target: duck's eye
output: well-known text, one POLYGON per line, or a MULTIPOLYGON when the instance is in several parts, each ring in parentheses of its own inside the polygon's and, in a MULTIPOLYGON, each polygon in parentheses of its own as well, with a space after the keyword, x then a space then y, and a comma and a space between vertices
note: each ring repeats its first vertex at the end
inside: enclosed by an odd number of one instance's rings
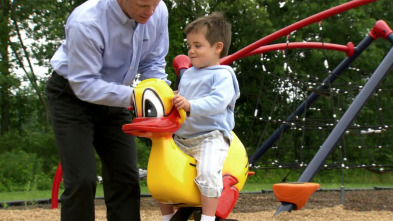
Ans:
POLYGON ((144 113, 145 117, 157 117, 157 111, 154 105, 150 100, 146 100, 145 103, 144 109, 145 115, 144 113))
POLYGON ((158 95, 154 90, 148 88, 144 91, 143 98, 143 117, 163 117, 164 115, 164 107, 162 102, 158 95))

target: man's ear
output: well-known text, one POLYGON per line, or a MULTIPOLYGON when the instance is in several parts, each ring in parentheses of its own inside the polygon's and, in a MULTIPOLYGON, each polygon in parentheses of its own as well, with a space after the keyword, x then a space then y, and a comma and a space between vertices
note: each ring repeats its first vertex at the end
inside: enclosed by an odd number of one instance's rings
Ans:
POLYGON ((216 45, 216 51, 219 55, 223 49, 224 46, 222 42, 217 42, 216 45))

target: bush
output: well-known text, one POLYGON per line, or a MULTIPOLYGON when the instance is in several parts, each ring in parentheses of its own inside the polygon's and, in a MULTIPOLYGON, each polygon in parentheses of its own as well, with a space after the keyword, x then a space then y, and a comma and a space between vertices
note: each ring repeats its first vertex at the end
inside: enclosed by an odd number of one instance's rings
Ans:
POLYGON ((145 138, 136 138, 136 143, 138 158, 138 166, 139 168, 146 169, 148 164, 149 157, 151 149, 151 142, 149 139, 145 138))
POLYGON ((21 191, 37 189, 37 179, 39 179, 38 174, 43 174, 41 161, 37 158, 36 154, 29 154, 22 150, 12 150, 14 151, 6 152, 0 154, 0 191, 21 191))
POLYGON ((251 169, 249 170, 255 172, 255 175, 248 178, 247 181, 249 183, 278 183, 282 182, 283 178, 287 175, 288 171, 288 170, 279 169, 263 170, 259 170, 251 169))
POLYGON ((16 148, 20 149, 21 141, 21 137, 19 133, 13 132, 9 132, 3 135, 2 136, 0 140, 0 154, 5 152, 15 150, 16 148))
POLYGON ((59 161, 57 149, 53 133, 46 133, 34 131, 23 131, 21 132, 10 132, 2 136, 0 140, 0 148, 1 146, 0 154, 6 152, 10 152, 16 150, 21 150, 27 153, 35 154, 37 158, 41 160, 42 166, 45 173, 51 172, 53 166, 58 164, 59 161))

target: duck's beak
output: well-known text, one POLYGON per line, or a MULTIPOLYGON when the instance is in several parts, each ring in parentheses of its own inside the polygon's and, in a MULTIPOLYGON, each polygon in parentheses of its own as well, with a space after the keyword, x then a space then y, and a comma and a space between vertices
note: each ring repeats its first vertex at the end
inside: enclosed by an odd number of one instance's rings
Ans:
POLYGON ((134 118, 133 123, 123 125, 122 128, 123 131, 128 134, 140 137, 151 137, 155 135, 162 136, 168 134, 172 134, 177 131, 180 127, 182 122, 182 117, 176 109, 172 109, 174 110, 166 117, 156 118, 134 118))

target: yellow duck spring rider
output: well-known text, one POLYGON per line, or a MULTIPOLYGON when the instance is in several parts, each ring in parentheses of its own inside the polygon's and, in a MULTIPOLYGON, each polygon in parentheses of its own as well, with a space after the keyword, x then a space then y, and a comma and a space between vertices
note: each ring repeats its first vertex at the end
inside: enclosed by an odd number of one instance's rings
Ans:
MULTIPOLYGON (((177 146, 172 138, 173 134, 181 125, 184 121, 186 117, 184 110, 179 111, 172 105, 172 99, 174 94, 172 90, 164 81, 157 79, 148 79, 140 82, 135 88, 133 94, 135 116, 132 123, 123 125, 123 131, 128 134, 140 137, 145 137, 151 139, 152 145, 147 168, 147 186, 149 191, 153 198, 162 203, 167 204, 171 204, 178 208, 176 213, 172 220, 187 220, 190 215, 194 212, 195 208, 201 207, 199 187, 193 182, 196 175, 196 160, 182 152, 177 146)), ((233 133, 234 137, 223 166, 223 179, 224 187, 216 212, 216 216, 218 220, 226 218, 232 210, 237 200, 239 193, 243 187, 248 176, 248 158, 244 147, 236 135, 233 133)))

